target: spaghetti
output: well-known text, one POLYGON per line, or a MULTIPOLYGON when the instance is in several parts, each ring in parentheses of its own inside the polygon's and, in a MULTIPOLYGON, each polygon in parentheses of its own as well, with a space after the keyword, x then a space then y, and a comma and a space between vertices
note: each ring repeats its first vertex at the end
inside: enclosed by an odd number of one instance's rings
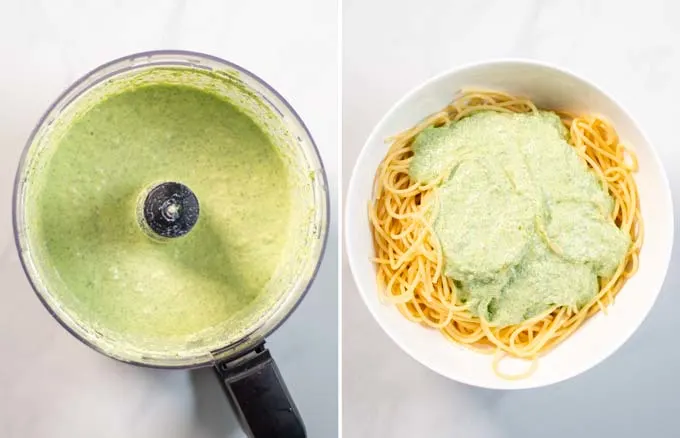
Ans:
POLYGON ((384 301, 395 304, 401 313, 410 320, 438 330, 448 339, 484 353, 496 353, 492 368, 501 377, 509 379, 524 378, 535 371, 538 357, 549 351, 568 337, 590 317, 600 311, 604 313, 624 284, 637 270, 639 254, 643 239, 643 228, 637 188, 632 175, 639 168, 635 154, 620 143, 617 133, 611 124, 597 116, 576 116, 563 112, 557 112, 570 134, 569 141, 579 156, 595 174, 614 200, 612 218, 617 226, 632 238, 629 250, 611 278, 599 278, 600 290, 592 300, 580 309, 567 306, 556 306, 519 324, 500 327, 474 315, 460 299, 454 281, 443 274, 444 257, 442 249, 432 227, 437 214, 434 189, 447 178, 445 174, 426 184, 416 182, 408 175, 409 164, 413 157, 412 144, 416 136, 426 128, 445 125, 482 110, 505 112, 537 112, 538 108, 529 100, 515 97, 500 92, 468 91, 458 96, 452 103, 415 126, 391 138, 392 144, 376 175, 374 200, 368 208, 374 243, 378 285, 384 301), (500 360, 507 355, 532 361, 531 368, 519 375, 507 375, 499 369, 500 360))

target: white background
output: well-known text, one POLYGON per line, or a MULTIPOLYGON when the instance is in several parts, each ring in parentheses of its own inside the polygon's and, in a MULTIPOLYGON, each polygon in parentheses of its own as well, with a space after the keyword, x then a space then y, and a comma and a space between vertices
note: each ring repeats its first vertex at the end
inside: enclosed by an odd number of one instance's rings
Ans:
MULTIPOLYGON (((337 215, 337 128, 338 124, 337 71, 337 5, 334 0, 240 1, 57 1, 0 1, 0 256, 0 438, 155 438, 218 438, 243 436, 212 371, 160 371, 127 366, 93 352, 66 333, 45 311, 25 280, 15 249, 12 235, 10 203, 15 169, 26 138, 45 109, 65 87, 90 70, 114 58, 144 50, 173 48, 200 51, 230 60, 256 73, 285 96, 310 128, 325 162, 331 189, 333 213, 337 215)), ((337 225, 333 219, 325 259, 315 285, 293 316, 270 339, 269 345, 304 418, 310 437, 332 437, 337 435, 337 225)))
MULTIPOLYGON (((648 0, 642 1, 538 0, 488 1, 438 0, 422 1, 370 0, 344 0, 343 14, 343 187, 346 188, 355 159, 374 125, 403 94, 433 75, 466 63, 497 57, 525 57, 557 64, 588 78, 616 97, 639 121, 662 158, 673 189, 676 217, 680 208, 680 106, 680 2, 648 0)), ((354 438, 457 437, 482 438, 513 437, 680 437, 680 307, 678 261, 680 248, 677 244, 663 291, 645 323, 626 345, 598 367, 569 381, 543 389, 509 392, 477 389, 450 381, 421 366, 400 350, 379 328, 363 305, 343 257, 343 436, 354 438)))

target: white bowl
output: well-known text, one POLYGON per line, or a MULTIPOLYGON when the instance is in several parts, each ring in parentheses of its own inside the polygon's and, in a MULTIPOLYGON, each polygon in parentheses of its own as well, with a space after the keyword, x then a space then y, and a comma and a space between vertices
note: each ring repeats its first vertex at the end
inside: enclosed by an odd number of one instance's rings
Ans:
MULTIPOLYGON (((663 167, 652 146, 637 124, 617 102, 593 84, 561 69, 536 62, 512 60, 501 60, 471 65, 449 71, 433 78, 416 88, 395 104, 373 130, 355 164, 347 195, 345 225, 346 247, 352 272, 364 302, 380 326, 405 352, 430 369, 453 380, 481 387, 504 389, 515 389, 545 386, 576 376, 604 360, 623 344, 641 324, 653 305, 661 289, 669 263, 673 240, 673 209, 669 186, 663 167), (639 272, 625 284, 606 315, 599 313, 590 319, 562 344, 541 358, 535 374, 521 380, 505 380, 497 376, 492 370, 492 356, 475 352, 446 340, 438 331, 407 321, 394 306, 379 301, 374 267, 370 259, 374 253, 366 208, 371 199, 374 175, 389 146, 384 142, 386 138, 414 125, 428 115, 444 107, 460 89, 474 87, 497 90, 531 98, 539 107, 569 110, 577 114, 594 113, 603 115, 613 123, 623 141, 635 150, 639 161, 639 170, 635 177, 638 186, 645 231, 645 239, 641 250, 639 272)), ((515 359, 506 359, 500 364, 504 372, 518 373, 526 369, 528 362, 515 359)))

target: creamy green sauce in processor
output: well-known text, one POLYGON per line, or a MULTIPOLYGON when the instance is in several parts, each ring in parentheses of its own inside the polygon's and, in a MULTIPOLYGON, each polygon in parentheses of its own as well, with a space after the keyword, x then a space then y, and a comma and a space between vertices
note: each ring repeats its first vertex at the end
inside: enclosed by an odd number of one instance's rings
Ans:
POLYGON ((269 137, 246 114, 216 94, 186 85, 152 84, 128 89, 103 99, 73 121, 61 138, 43 169, 32 176, 30 240, 39 254, 39 266, 51 292, 82 323, 135 344, 146 342, 156 345, 180 345, 201 340, 203 333, 221 327, 225 342, 229 331, 248 322, 253 313, 263 311, 254 304, 273 276, 284 255, 291 219, 291 190, 288 169, 269 137), (159 241, 143 230, 136 212, 141 195, 152 185, 173 180, 188 185, 200 202, 200 216, 194 228, 185 236, 159 241))
POLYGON ((613 206, 613 200, 592 172, 567 142, 567 132, 557 115, 551 112, 532 114, 510 114, 486 111, 477 113, 444 127, 426 129, 415 139, 409 173, 416 181, 428 182, 450 172, 437 188, 434 229, 443 249, 446 275, 455 280, 462 300, 469 304, 471 312, 498 326, 517 324, 557 305, 580 308, 591 300, 599 290, 598 278, 611 276, 630 246, 630 238, 616 226, 610 216, 613 206))

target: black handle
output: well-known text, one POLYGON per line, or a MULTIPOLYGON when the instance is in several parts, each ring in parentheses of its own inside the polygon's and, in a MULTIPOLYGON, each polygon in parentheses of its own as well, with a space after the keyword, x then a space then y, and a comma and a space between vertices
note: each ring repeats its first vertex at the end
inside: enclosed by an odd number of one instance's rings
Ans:
POLYGON ((239 358, 216 363, 215 368, 225 391, 229 397, 245 432, 250 438, 306 438, 306 433, 303 421, 287 389, 273 358, 262 342, 258 347, 239 358))

